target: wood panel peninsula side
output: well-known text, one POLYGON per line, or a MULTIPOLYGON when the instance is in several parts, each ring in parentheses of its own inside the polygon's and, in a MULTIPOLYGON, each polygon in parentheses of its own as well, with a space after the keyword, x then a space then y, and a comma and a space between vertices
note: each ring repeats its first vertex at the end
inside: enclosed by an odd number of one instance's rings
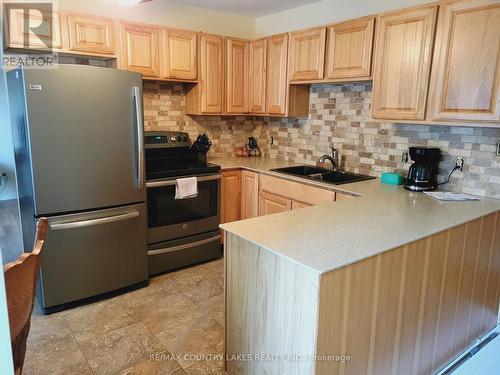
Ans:
POLYGON ((366 181, 363 186, 376 196, 357 198, 223 225, 225 236, 225 337, 226 371, 230 374, 356 374, 431 374, 441 369, 478 339, 496 326, 498 320, 500 283, 500 206, 498 201, 484 199, 480 202, 443 204, 423 195, 385 187, 366 181), (386 200, 393 194, 394 206, 411 205, 407 220, 401 217, 401 228, 392 227, 391 219, 380 218, 378 234, 374 234, 377 224, 360 226, 348 245, 338 230, 348 230, 347 224, 341 223, 327 235, 323 230, 334 224, 322 222, 343 216, 355 226, 363 223, 363 209, 372 210, 385 205, 390 214, 393 208, 386 200), (411 241, 405 232, 416 232, 409 225, 420 218, 426 222, 418 223, 429 235, 414 234, 411 241), (338 236, 343 243, 337 246, 334 240, 338 236), (286 237, 295 242, 287 245, 286 237), (366 246, 373 243, 371 252, 366 246), (319 231, 311 233, 316 225, 319 231), (398 245, 390 247, 391 240, 398 245), (300 226, 304 233, 297 233, 300 226))

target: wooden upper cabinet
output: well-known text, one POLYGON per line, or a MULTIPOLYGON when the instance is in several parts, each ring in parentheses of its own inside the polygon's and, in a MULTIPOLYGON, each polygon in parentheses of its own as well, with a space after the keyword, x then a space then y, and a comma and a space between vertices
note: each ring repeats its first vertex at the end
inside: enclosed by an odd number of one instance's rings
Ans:
POLYGON ((477 1, 460 1, 449 3, 443 3, 440 9, 429 101, 430 107, 429 120, 465 120, 492 122, 500 122, 500 3, 492 1, 477 1))
POLYGON ((73 51, 94 54, 115 55, 115 24, 113 19, 93 16, 71 13, 66 14, 68 43, 68 50, 73 51))
POLYGON ((247 113, 249 108, 248 104, 249 62, 249 41, 231 38, 226 38, 226 113, 247 113))
POLYGON ((160 78, 160 63, 159 59, 160 41, 160 29, 154 26, 122 22, 121 25, 121 36, 122 56, 121 67, 126 70, 142 73, 147 78, 160 78))
POLYGON ((7 21, 4 25, 5 39, 5 48, 36 49, 50 50, 51 49, 62 49, 61 32, 61 26, 59 14, 54 12, 49 12, 29 10, 29 6, 25 9, 19 9, 20 5, 16 4, 11 5, 7 4, 5 8, 7 21), (33 27, 38 25, 38 29, 36 30, 36 34, 31 30, 25 33, 25 25, 33 27))
POLYGON ((223 109, 224 67, 223 50, 223 37, 216 35, 202 34, 200 42, 200 81, 198 85, 201 97, 201 113, 221 113, 223 109))
POLYGON ((165 55, 164 61, 165 75, 164 73, 165 78, 169 78, 183 80, 195 80, 197 77, 197 33, 191 31, 168 29, 163 29, 163 48, 165 55))
POLYGON ((267 63, 266 92, 266 105, 267 113, 273 115, 286 115, 287 77, 287 65, 288 43, 288 34, 280 34, 268 38, 267 43, 267 63))
POLYGON ((266 111, 266 69, 267 47, 267 39, 258 39, 260 40, 251 41, 249 45, 249 75, 251 79, 249 81, 249 113, 264 114, 266 111))
POLYGON ((375 17, 370 17, 361 19, 350 21, 334 25, 328 27, 327 32, 328 36, 326 52, 325 79, 334 79, 365 78, 371 76, 371 68, 373 44, 375 17))
POLYGON ((437 6, 432 5, 384 14, 379 17, 377 29, 375 63, 373 86, 372 112, 373 118, 412 120, 424 120, 425 112, 436 20, 437 6))
POLYGON ((290 33, 289 60, 289 73, 290 81, 301 80, 314 80, 323 78, 326 31, 326 27, 317 28, 294 32, 290 33))

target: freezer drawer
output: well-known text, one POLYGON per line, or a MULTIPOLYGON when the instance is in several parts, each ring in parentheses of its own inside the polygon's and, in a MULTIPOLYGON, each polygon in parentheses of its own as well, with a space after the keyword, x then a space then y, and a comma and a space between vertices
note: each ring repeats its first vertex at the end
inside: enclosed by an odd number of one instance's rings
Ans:
POLYGON ((154 275, 174 270, 179 268, 214 259, 220 258, 222 254, 220 243, 220 234, 218 230, 193 236, 186 237, 181 239, 150 245, 148 250, 149 270, 149 275, 154 275))
POLYGON ((142 282, 148 279, 146 234, 147 226, 146 210, 145 203, 123 207, 54 217, 49 218, 49 227, 41 263, 41 290, 43 307, 48 308, 100 294, 142 282))

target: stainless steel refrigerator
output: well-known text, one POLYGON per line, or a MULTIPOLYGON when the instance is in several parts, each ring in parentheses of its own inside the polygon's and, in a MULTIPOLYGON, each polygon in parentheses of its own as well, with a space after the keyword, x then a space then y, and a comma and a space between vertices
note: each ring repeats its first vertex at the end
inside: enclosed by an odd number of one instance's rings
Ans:
POLYGON ((49 218, 49 228, 41 264, 40 284, 42 306, 47 310, 64 304, 143 282, 148 280, 146 236, 147 232, 146 197, 144 174, 142 79, 140 74, 107 68, 72 65, 61 65, 55 69, 37 70, 16 69, 7 74, 24 247, 27 251, 32 248, 36 218, 44 216, 49 218))

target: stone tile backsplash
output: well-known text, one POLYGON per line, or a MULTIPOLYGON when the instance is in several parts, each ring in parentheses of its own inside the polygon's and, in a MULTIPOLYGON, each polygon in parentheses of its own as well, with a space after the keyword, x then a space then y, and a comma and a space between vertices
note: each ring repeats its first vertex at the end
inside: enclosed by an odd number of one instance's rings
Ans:
POLYGON ((195 139, 198 134, 207 133, 212 142, 212 147, 210 155, 215 157, 232 154, 235 147, 240 147, 246 144, 254 129, 253 118, 242 116, 194 116, 186 115, 185 108, 185 93, 183 84, 144 82, 144 114, 145 130, 166 130, 181 131, 189 133, 191 139, 195 139))
POLYGON ((339 150, 342 168, 349 171, 374 175, 387 171, 398 171, 405 174, 409 165, 402 162, 402 153, 410 146, 417 145, 439 147, 443 154, 440 170, 439 181, 444 181, 455 164, 456 156, 462 156, 465 160, 464 172, 455 172, 449 184, 442 186, 447 189, 485 196, 500 198, 500 157, 496 157, 496 144, 500 139, 500 129, 462 127, 396 124, 374 121, 371 117, 371 83, 335 85, 311 85, 310 118, 281 118, 242 116, 189 116, 185 114, 184 91, 182 84, 145 83, 144 93, 145 111, 145 129, 150 130, 180 130, 188 132, 192 138, 205 131, 213 141, 212 156, 232 155, 235 148, 245 144, 249 136, 255 136, 265 156, 294 161, 298 163, 314 164, 321 155, 328 153, 331 146, 339 150))

